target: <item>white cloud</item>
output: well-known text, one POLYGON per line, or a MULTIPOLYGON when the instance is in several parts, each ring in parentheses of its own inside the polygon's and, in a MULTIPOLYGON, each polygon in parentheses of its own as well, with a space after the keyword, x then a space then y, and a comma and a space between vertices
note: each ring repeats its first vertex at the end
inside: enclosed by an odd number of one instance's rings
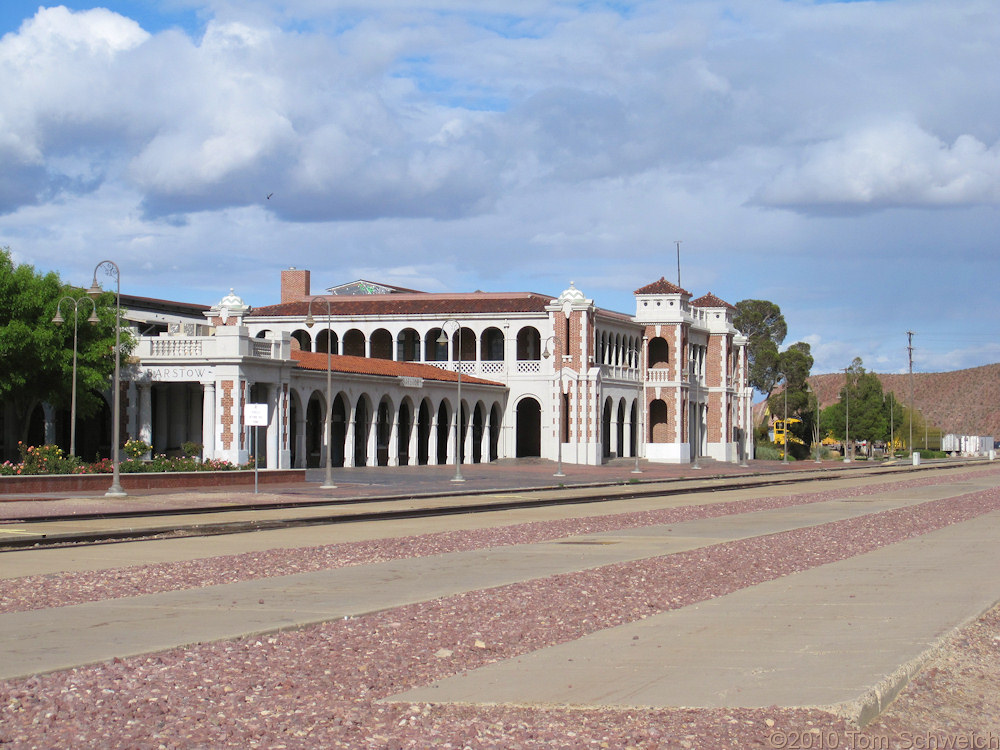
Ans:
POLYGON ((797 164, 784 168, 761 192, 757 200, 766 205, 821 209, 844 207, 882 208, 904 206, 946 206, 976 204, 994 204, 1000 202, 1000 143, 989 147, 970 135, 961 135, 950 146, 911 122, 894 122, 857 129, 837 138, 804 149, 797 164))
MULTIPOLYGON (((964 326, 986 326, 997 274, 1000 79, 992 75, 1000 48, 1000 6, 991 0, 826 3, 744 0, 580 4, 558 0, 371 0, 180 0, 204 26, 147 33, 136 22, 108 11, 43 10, 0 40, 0 241, 40 267, 64 269, 75 280, 97 249, 120 260, 131 291, 155 296, 168 278, 180 298, 214 302, 232 286, 255 305, 274 301, 278 268, 292 263, 331 284, 383 270, 405 287, 458 289, 526 289, 557 294, 573 278, 599 305, 632 310, 631 290, 676 271, 674 240, 682 240, 683 286, 727 299, 768 298, 781 303, 794 329, 818 335, 816 353, 834 366, 858 354, 877 363, 899 361, 901 347, 859 334, 875 324, 898 332, 918 328, 940 300, 961 300, 964 326), (948 257, 930 271, 926 258, 948 257)), ((135 2, 137 9, 154 14, 156 4, 135 2)))

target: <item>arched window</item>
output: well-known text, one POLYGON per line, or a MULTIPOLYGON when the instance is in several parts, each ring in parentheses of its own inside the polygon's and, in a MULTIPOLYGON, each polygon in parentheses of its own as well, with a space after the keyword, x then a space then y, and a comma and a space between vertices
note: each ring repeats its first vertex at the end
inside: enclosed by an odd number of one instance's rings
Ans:
POLYGON ((456 362, 459 358, 462 362, 475 361, 477 347, 476 336, 473 330, 467 327, 460 328, 461 337, 457 330, 452 336, 451 342, 452 346, 451 352, 451 360, 456 362), (459 350, 461 354, 459 357, 459 350))
POLYGON ((336 333, 331 330, 325 328, 318 331, 316 335, 316 342, 315 351, 324 353, 329 352, 334 353, 338 353, 338 338, 336 333))
POLYGON ((293 332, 291 336, 293 350, 296 349, 306 352, 311 352, 312 340, 310 334, 304 330, 300 329, 293 332))
POLYGON ((517 342, 517 358, 519 361, 532 360, 540 360, 541 356, 540 335, 537 329, 531 326, 527 326, 518 331, 517 342))
POLYGON ((393 338, 387 329, 378 329, 371 334, 370 341, 370 350, 372 358, 388 360, 392 360, 393 350, 393 338))
POLYGON ((344 334, 343 347, 343 354, 351 356, 366 357, 365 336, 359 329, 351 329, 344 334))
POLYGON ((449 348, 447 343, 439 343, 438 340, 441 335, 441 328, 432 328, 427 333, 424 339, 425 355, 424 360, 428 362, 436 362, 447 361, 449 348))
POLYGON ((669 366, 669 347, 665 339, 661 337, 653 337, 648 344, 648 357, 650 369, 665 368, 669 366))
POLYGON ((411 328, 408 328, 401 331, 396 338, 397 350, 396 359, 399 361, 420 361, 420 337, 417 331, 411 328))
POLYGON ((483 333, 481 339, 481 353, 480 358, 484 361, 498 361, 504 359, 504 339, 502 331, 494 326, 486 329, 483 333))

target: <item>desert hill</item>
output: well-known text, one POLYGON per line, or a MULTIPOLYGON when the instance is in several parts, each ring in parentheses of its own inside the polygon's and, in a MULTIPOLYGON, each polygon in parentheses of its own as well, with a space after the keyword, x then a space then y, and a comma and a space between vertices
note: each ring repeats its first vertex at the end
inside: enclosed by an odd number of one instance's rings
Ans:
MULTIPOLYGON (((943 432, 971 435, 988 435, 1000 440, 1000 363, 975 368, 939 373, 913 373, 914 405, 925 417, 931 426, 940 428, 943 432)), ((845 377, 842 373, 813 375, 809 380, 820 401, 821 408, 836 402, 845 377)), ((910 389, 908 374, 877 374, 885 392, 894 392, 897 400, 909 407, 910 389)))

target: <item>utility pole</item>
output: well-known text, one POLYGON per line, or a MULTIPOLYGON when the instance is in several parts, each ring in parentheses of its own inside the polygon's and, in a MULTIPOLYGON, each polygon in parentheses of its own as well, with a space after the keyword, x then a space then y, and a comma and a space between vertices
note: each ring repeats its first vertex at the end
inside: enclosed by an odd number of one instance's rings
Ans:
POLYGON ((849 367, 844 369, 845 373, 845 426, 844 463, 851 463, 851 455, 849 435, 849 404, 850 374, 851 368, 849 367))
POLYGON ((681 285, 681 277, 680 254, 680 246, 682 241, 678 240, 675 242, 677 250, 677 284, 679 288, 681 285))
POLYGON ((908 341, 909 376, 910 396, 909 442, 908 442, 911 458, 913 453, 913 427, 914 405, 913 365, 913 353, 912 338, 915 332, 907 331, 908 341))

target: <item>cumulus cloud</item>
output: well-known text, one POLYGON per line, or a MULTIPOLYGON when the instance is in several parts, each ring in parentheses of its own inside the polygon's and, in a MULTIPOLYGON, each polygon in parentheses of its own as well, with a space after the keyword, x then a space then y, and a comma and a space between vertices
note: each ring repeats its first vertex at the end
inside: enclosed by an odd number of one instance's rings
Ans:
POLYGON ((805 210, 870 209, 907 206, 948 206, 972 204, 995 204, 1000 202, 1000 143, 988 146, 970 135, 961 135, 949 145, 911 122, 893 122, 854 130, 842 136, 804 149, 796 164, 786 167, 759 193, 758 200, 760 204, 797 208, 805 210))
MULTIPOLYGON (((456 288, 561 290, 573 276, 601 305, 628 311, 635 286, 674 271, 674 240, 683 240, 684 284, 731 299, 770 297, 814 324, 827 345, 876 318, 898 331, 920 326, 907 313, 934 299, 993 299, 968 289, 1000 272, 991 241, 999 232, 1000 79, 990 75, 1000 44, 1000 5, 990 0, 879 2, 789 2, 785 0, 583 3, 554 0, 335 0, 183 0, 183 27, 172 26, 179 16, 154 17, 160 4, 135 1, 150 29, 111 11, 44 8, 0 39, 0 245, 10 245, 41 266, 64 268, 92 248, 114 250, 131 283, 148 284, 152 296, 169 277, 182 295, 210 286, 212 303, 231 286, 256 304, 268 302, 276 262, 327 271, 329 285, 382 267, 404 286, 456 288), (975 270, 962 276, 960 261, 941 265, 927 282, 912 270, 944 248, 952 261, 975 260, 975 270), (847 288, 864 300, 864 316, 830 306, 847 288)), ((827 359, 851 358, 851 342, 838 349, 818 347, 827 359)))
POLYGON ((64 190, 88 184, 52 168, 51 161, 98 146, 105 139, 104 132, 122 111, 112 106, 114 70, 121 57, 145 42, 148 36, 135 22, 101 8, 74 14, 63 7, 42 8, 16 32, 0 37, 0 77, 4 82, 0 111, 0 160, 4 167, 0 182, 0 213, 43 200, 64 190))

